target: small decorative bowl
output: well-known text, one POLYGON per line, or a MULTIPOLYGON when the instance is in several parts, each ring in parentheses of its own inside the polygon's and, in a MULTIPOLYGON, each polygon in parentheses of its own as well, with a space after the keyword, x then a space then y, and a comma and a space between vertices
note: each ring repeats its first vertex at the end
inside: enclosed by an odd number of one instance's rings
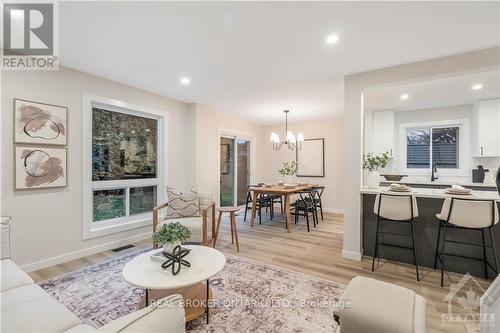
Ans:
POLYGON ((399 181, 403 178, 408 176, 406 175, 391 175, 385 174, 380 176, 384 177, 387 181, 399 181))

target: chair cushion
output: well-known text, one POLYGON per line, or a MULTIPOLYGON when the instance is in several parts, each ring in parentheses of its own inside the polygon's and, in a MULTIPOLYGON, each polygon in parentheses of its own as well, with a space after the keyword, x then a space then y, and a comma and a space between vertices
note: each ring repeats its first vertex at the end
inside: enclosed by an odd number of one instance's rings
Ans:
POLYGON ((4 310, 17 306, 24 303, 29 302, 36 300, 43 299, 51 299, 51 296, 42 289, 42 288, 35 284, 29 285, 11 289, 1 293, 1 309, 4 310))
MULTIPOLYGON (((162 221, 158 224, 158 228, 167 223, 178 222, 189 229, 191 232, 191 237, 186 242, 203 242, 203 218, 199 216, 200 217, 191 217, 181 218, 167 219, 162 221)), ((207 222, 207 237, 211 239, 211 226, 207 222)))
POLYGON ((192 189, 186 192, 181 192, 171 187, 167 187, 168 204, 166 217, 167 219, 189 217, 200 216, 200 203, 198 193, 196 189, 192 189))
POLYGON ((1 292, 11 289, 27 285, 34 284, 34 282, 29 275, 20 269, 12 260, 8 259, 2 259, 1 262, 1 292))
POLYGON ((81 322, 78 318, 62 305, 53 299, 38 299, 14 306, 7 309, 2 309, 1 314, 2 320, 1 327, 1 331, 10 333, 19 332, 63 332, 81 324, 81 322))
POLYGON ((415 305, 416 293, 412 290, 388 283, 365 277, 357 276, 350 282, 342 296, 342 300, 350 301, 350 307, 346 307, 340 310, 341 332, 375 332, 398 333, 410 333, 415 332, 415 305), (384 306, 376 306, 381 300, 384 300, 384 306))

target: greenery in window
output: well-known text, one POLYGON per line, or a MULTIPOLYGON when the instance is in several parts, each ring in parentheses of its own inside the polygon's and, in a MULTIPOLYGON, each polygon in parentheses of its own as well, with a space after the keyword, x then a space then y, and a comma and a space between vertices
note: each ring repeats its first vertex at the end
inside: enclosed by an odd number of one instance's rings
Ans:
POLYGON ((93 222, 101 221, 125 216, 126 212, 125 205, 125 189, 118 189, 114 190, 105 190, 95 191, 93 195, 93 222))
POLYGON ((115 180, 132 179, 153 178, 157 178, 157 120, 118 112, 110 111, 98 108, 93 108, 92 113, 92 181, 105 180, 115 180))

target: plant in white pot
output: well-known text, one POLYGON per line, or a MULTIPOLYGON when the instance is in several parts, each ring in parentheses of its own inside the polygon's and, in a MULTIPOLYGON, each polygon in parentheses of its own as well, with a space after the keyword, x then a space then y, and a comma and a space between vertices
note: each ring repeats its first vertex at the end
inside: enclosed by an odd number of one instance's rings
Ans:
POLYGON ((387 166, 389 157, 387 152, 380 155, 376 155, 372 153, 369 153, 363 156, 363 169, 365 170, 366 178, 366 184, 368 188, 378 188, 380 183, 380 177, 379 168, 384 168, 387 166))
POLYGON ((178 222, 173 222, 162 225, 158 231, 153 234, 153 242, 159 245, 163 245, 164 252, 173 253, 174 248, 179 245, 179 246, 185 241, 189 239, 191 235, 191 231, 189 229, 178 222))
POLYGON ((283 163, 283 168, 277 171, 285 178, 285 183, 287 184, 291 184, 293 179, 292 177, 296 174, 297 170, 297 165, 295 161, 288 161, 283 163))

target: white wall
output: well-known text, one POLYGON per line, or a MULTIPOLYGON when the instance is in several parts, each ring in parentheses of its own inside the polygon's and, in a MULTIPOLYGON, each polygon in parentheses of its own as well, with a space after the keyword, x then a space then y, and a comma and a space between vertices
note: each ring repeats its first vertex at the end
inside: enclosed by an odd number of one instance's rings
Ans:
POLYGON ((404 65, 362 73, 350 75, 345 78, 344 87, 345 115, 345 152, 344 157, 345 169, 344 230, 343 255, 349 258, 360 260, 362 255, 361 240, 361 200, 360 189, 362 182, 363 122, 363 92, 369 87, 387 85, 393 85, 438 77, 442 77, 489 69, 500 66, 500 48, 496 47, 477 51, 404 65))
POLYGON ((260 179, 264 165, 262 158, 262 152, 263 142, 262 138, 263 126, 249 122, 236 117, 215 111, 204 105, 196 104, 194 107, 196 111, 196 179, 199 190, 211 192, 214 194, 216 202, 219 203, 220 161, 220 138, 221 132, 227 132, 250 139, 251 140, 250 151, 250 176, 251 182, 260 179))
POLYGON ((70 69, 61 67, 58 71, 2 71, 2 113, 1 152, 3 159, 1 171, 1 192, 2 196, 1 213, 13 216, 11 239, 13 259, 27 269, 35 269, 105 249, 127 244, 132 240, 148 237, 151 227, 132 230, 84 241, 82 239, 82 182, 89 180, 82 179, 82 107, 82 94, 86 92, 149 107, 168 112, 170 121, 168 142, 168 183, 183 187, 195 185, 195 115, 191 105, 70 69), (68 107, 68 184, 67 188, 18 191, 13 191, 13 143, 12 129, 13 101, 14 97, 64 106, 68 107))
MULTIPOLYGON (((344 202, 343 191, 343 184, 342 180, 344 172, 344 166, 342 162, 342 157, 344 153, 344 127, 342 118, 292 123, 288 125, 289 129, 295 133, 303 132, 305 139, 312 138, 325 138, 325 177, 297 177, 296 181, 303 181, 320 184, 325 186, 325 190, 322 198, 324 210, 331 212, 343 213, 344 202)), ((269 139, 271 132, 277 132, 282 139, 285 134, 284 124, 265 126, 263 140, 264 144, 263 149, 263 160, 265 164, 261 180, 265 182, 275 182, 281 180, 282 176, 277 171, 282 168, 283 162, 296 159, 296 153, 283 148, 279 151, 273 150, 269 139)))

